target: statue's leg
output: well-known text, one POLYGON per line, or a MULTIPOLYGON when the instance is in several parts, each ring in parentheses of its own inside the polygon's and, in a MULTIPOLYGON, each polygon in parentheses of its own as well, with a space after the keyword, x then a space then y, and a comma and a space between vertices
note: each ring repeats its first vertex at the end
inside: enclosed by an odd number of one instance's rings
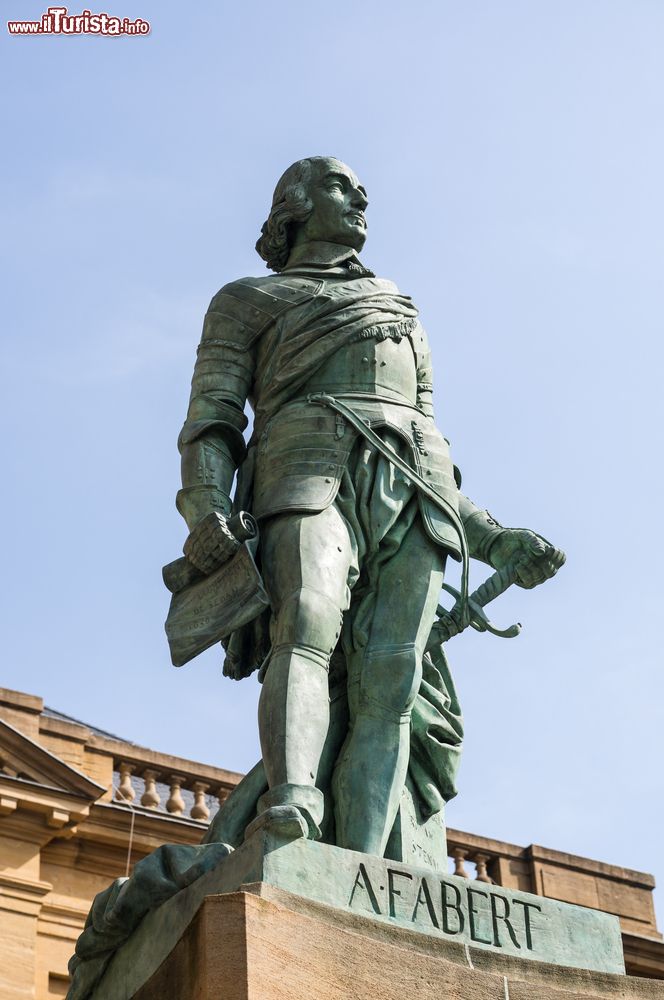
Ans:
POLYGON ((330 844, 336 844, 334 821, 334 806, 332 788, 332 779, 335 765, 347 734, 349 721, 347 687, 346 658, 339 645, 331 659, 329 684, 330 714, 328 730, 319 765, 316 781, 316 786, 323 792, 325 801, 325 814, 321 828, 323 841, 330 844))
POLYGON ((443 580, 445 553, 429 540, 418 515, 397 553, 383 568, 379 578, 375 610, 367 647, 348 659, 350 729, 336 767, 333 781, 337 845, 382 857, 394 822, 407 772, 410 746, 410 714, 422 678, 422 657, 434 618, 443 580))
POLYGON ((259 726, 261 746, 269 790, 258 805, 262 811, 282 806, 295 806, 307 821, 310 836, 317 836, 323 813, 323 795, 315 785, 329 725, 329 699, 328 672, 330 656, 338 641, 343 611, 349 606, 348 574, 352 558, 352 550, 347 528, 335 506, 317 514, 283 514, 269 520, 262 529, 263 572, 273 611, 272 651, 259 702, 259 726))

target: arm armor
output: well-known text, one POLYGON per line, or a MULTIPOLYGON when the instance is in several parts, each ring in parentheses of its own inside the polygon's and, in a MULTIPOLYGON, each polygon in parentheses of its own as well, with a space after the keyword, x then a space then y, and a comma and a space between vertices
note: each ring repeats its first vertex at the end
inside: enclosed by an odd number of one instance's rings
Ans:
POLYGON ((214 297, 206 314, 193 377, 187 417, 178 441, 181 458, 182 489, 177 494, 176 505, 190 529, 213 510, 229 515, 231 508, 230 495, 235 472, 245 457, 246 449, 243 432, 248 422, 243 410, 254 379, 255 345, 265 320, 247 299, 245 287, 233 283, 226 286, 214 297))
POLYGON ((490 553, 492 545, 505 530, 487 511, 479 508, 469 499, 460 492, 459 497, 459 512, 465 528, 470 556, 492 566, 490 559, 490 553))
POLYGON ((427 418, 434 419, 433 398, 433 374, 431 353, 426 332, 419 322, 412 333, 412 340, 415 354, 416 364, 417 390, 417 406, 427 418))
POLYGON ((231 506, 230 495, 234 474, 247 453, 243 433, 247 423, 243 410, 253 386, 258 341, 264 331, 284 312, 315 294, 320 282, 308 279, 271 275, 261 278, 244 278, 224 286, 213 299, 206 315, 194 373, 188 415, 179 440, 182 457, 182 490, 178 493, 177 504, 190 529, 211 511, 228 512, 231 506))

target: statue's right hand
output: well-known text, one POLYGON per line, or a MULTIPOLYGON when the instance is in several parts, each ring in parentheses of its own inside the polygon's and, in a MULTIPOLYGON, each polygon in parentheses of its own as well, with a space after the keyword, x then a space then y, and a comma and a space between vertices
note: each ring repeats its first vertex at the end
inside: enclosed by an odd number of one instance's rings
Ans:
POLYGON ((229 560, 238 550, 240 543, 235 537, 229 528, 227 519, 222 513, 214 511, 207 515, 193 527, 183 547, 184 555, 200 572, 209 575, 229 560))

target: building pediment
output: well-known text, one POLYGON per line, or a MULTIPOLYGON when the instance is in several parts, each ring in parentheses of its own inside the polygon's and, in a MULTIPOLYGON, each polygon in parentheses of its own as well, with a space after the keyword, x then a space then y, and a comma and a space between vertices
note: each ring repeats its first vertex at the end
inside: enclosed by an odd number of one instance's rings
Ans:
POLYGON ((5 721, 0 719, 0 816, 24 827, 28 814, 42 814, 47 828, 54 830, 75 829, 75 825, 89 815, 90 808, 107 790, 5 721))

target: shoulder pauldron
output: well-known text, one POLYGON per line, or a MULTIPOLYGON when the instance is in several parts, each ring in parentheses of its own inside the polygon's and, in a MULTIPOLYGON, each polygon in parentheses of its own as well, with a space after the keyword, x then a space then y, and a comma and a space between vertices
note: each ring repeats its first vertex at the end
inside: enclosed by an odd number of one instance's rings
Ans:
POLYGON ((288 309, 315 295, 322 285, 322 281, 303 277, 288 277, 276 275, 263 278, 244 278, 224 286, 213 298, 205 318, 201 346, 221 346, 244 350, 251 348, 266 328, 288 309))

